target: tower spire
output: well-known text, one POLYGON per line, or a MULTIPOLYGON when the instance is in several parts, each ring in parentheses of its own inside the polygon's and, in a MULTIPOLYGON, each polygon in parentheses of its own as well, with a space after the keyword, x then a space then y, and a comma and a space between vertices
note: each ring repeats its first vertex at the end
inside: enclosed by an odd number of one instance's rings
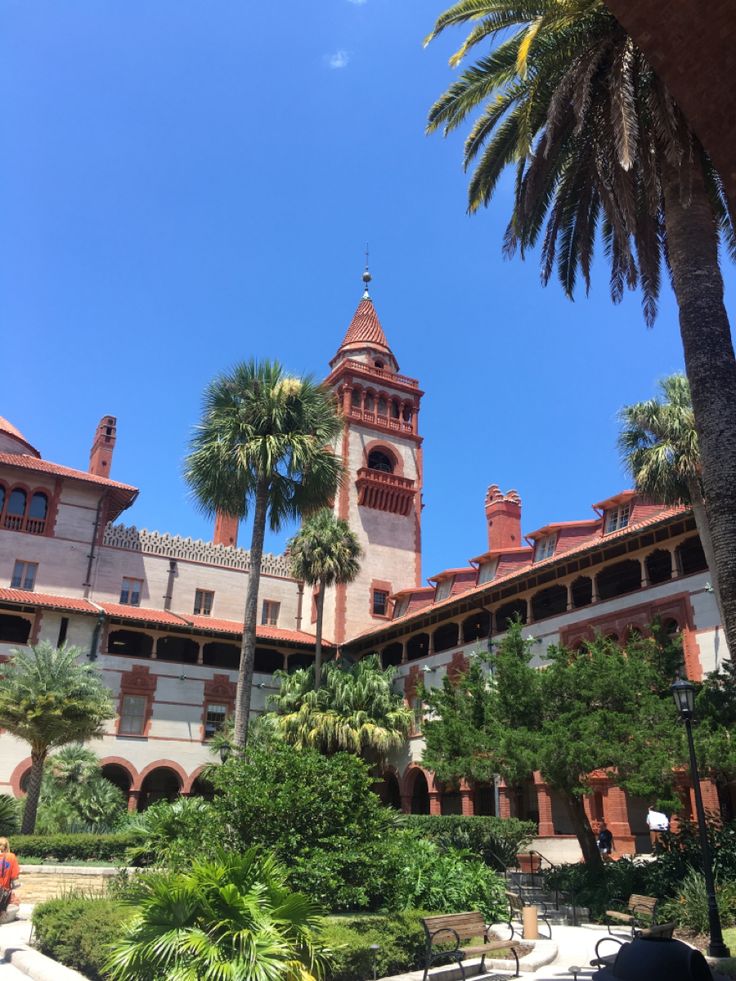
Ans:
POLYGON ((369 253, 368 244, 366 244, 365 253, 365 266, 362 278, 364 285, 363 299, 370 299, 368 284, 371 282, 372 278, 369 268, 369 253))

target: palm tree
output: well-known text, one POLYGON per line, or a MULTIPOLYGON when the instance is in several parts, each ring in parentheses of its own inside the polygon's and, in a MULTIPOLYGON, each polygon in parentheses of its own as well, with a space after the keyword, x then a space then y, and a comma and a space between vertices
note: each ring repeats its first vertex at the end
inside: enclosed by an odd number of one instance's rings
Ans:
POLYGON ((314 668, 298 669, 292 674, 275 672, 281 683, 280 691, 269 698, 269 704, 275 711, 278 730, 283 739, 299 748, 312 747, 327 755, 342 751, 355 754, 373 763, 382 764, 389 754, 402 746, 412 726, 412 712, 404 703, 402 696, 392 690, 392 684, 397 671, 392 667, 382 670, 379 655, 371 655, 351 665, 342 660, 327 663, 323 670, 323 686, 317 691, 314 684, 314 668))
POLYGON ((244 519, 253 508, 253 522, 249 573, 237 691, 234 733, 235 746, 243 750, 247 741, 256 638, 258 596, 266 522, 276 532, 285 520, 297 518, 325 504, 337 491, 343 466, 331 447, 341 428, 333 395, 308 377, 288 377, 278 362, 243 362, 213 381, 205 391, 202 421, 193 436, 184 474, 202 511, 210 515, 218 511, 244 519))
POLYGON ((688 381, 683 374, 674 374, 659 382, 661 397, 625 406, 619 414, 622 427, 618 440, 624 463, 634 479, 637 489, 653 500, 667 504, 685 503, 691 506, 711 577, 711 581, 720 610, 721 599, 713 546, 706 514, 698 442, 688 381))
POLYGON ((611 270, 611 296, 620 301, 625 288, 641 287, 645 320, 650 324, 655 320, 662 260, 668 269, 679 308, 680 327, 701 457, 705 507, 714 548, 714 568, 721 586, 725 631, 730 650, 736 649, 736 360, 724 300, 718 253, 720 236, 735 250, 733 222, 720 176, 678 107, 643 55, 601 0, 461 0, 439 17, 428 42, 453 25, 475 22, 451 63, 457 64, 469 50, 503 32, 502 40, 465 71, 429 111, 429 130, 452 131, 477 109, 481 110, 465 142, 465 166, 474 168, 469 185, 469 207, 472 212, 489 203, 505 165, 515 163, 516 177, 513 208, 504 243, 506 254, 524 253, 541 240, 542 280, 546 284, 555 267, 565 292, 572 298, 579 273, 588 289, 596 236, 600 233, 611 270))
POLYGON ((162 978, 196 979, 246 978, 250 981, 316 981, 324 976, 325 958, 321 949, 318 910, 306 896, 292 891, 286 884, 286 872, 273 857, 250 847, 244 854, 222 853, 211 860, 194 859, 188 872, 158 872, 142 877, 136 892, 134 915, 124 926, 124 936, 113 945, 107 971, 112 979, 136 978, 145 981, 162 978))
POLYGON ((45 761, 52 748, 102 735, 103 722, 115 715, 109 691, 103 682, 100 672, 92 665, 78 662, 82 653, 78 648, 65 646, 57 648, 45 641, 25 651, 14 650, 11 658, 3 667, 3 677, 0 689, 0 725, 18 738, 30 743, 32 763, 21 832, 28 835, 34 831, 45 761))
POLYGON ((339 519, 327 508, 323 508, 306 520, 298 533, 288 543, 288 551, 292 573, 297 579, 303 580, 311 587, 318 586, 314 668, 315 688, 319 689, 321 682, 322 631, 325 593, 327 586, 348 584, 356 578, 360 569, 359 561, 362 552, 358 539, 344 520, 339 519))

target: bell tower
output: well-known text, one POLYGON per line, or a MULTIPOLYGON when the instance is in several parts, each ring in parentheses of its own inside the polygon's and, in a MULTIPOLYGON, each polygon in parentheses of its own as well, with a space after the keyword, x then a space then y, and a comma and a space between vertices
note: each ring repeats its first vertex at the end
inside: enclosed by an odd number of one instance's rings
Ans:
POLYGON ((338 446, 347 474, 333 506, 337 516, 346 520, 359 539, 363 550, 360 575, 352 584, 331 588, 325 596, 324 634, 339 643, 391 618, 390 594, 421 584, 422 437, 418 433, 418 417, 422 393, 415 379, 399 374, 399 365, 389 345, 369 293, 370 273, 367 267, 363 275, 364 292, 338 351, 330 363, 331 371, 325 382, 339 398, 344 420, 343 432, 338 446))

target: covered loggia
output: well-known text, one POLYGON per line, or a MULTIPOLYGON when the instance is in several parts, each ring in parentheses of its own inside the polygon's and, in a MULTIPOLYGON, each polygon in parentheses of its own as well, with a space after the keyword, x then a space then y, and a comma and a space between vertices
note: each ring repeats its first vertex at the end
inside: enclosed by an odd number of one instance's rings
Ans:
POLYGON ((199 652, 199 646, 195 641, 188 637, 173 635, 167 635, 158 639, 156 647, 156 655, 158 660, 192 664, 197 664, 199 652))
POLYGON ((515 599, 499 607, 495 613, 495 629, 497 633, 503 633, 508 629, 509 621, 513 621, 518 616, 523 624, 527 622, 527 601, 523 599, 515 599))
POLYGON ((437 627, 433 635, 433 649, 434 653, 440 653, 458 646, 458 623, 450 622, 437 627))
POLYGON ((573 609, 577 609, 591 604, 593 595, 593 586, 592 579, 588 576, 580 576, 572 582, 570 589, 573 609))
POLYGON ((486 610, 481 610, 464 620, 462 626, 462 637, 464 643, 471 643, 478 640, 487 638, 490 634, 491 630, 491 614, 486 610))
POLYGON ((420 659, 427 656, 429 648, 429 635, 424 632, 415 635, 410 638, 407 643, 407 659, 410 661, 420 659))
POLYGON ((601 570, 597 575, 596 579, 598 595, 601 600, 607 600, 636 590, 641 587, 641 567, 639 561, 634 559, 621 561, 601 570))
POLYGON ((391 666, 397 667, 401 664, 403 652, 403 645, 398 642, 387 645, 381 653, 381 664, 384 669, 391 666))
POLYGON ((107 643, 107 653, 138 657, 151 658, 153 650, 153 638, 149 635, 139 631, 123 629, 109 631, 107 643))
POLYGON ((559 585, 552 585, 535 593, 531 600, 532 617, 534 621, 561 614, 567 610, 567 590, 565 586, 559 585))
POLYGON ((672 556, 670 552, 664 549, 657 549, 645 557, 645 566, 648 580, 650 585, 654 585, 669 581, 672 575, 672 556))

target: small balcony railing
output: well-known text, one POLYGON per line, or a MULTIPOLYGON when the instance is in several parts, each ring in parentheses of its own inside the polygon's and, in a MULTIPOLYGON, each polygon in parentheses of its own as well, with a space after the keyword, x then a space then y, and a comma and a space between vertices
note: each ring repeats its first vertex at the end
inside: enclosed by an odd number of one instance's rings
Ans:
POLYGON ((409 514, 413 503, 416 487, 414 480, 393 474, 364 467, 358 470, 356 485, 358 492, 358 505, 402 515, 409 514))

